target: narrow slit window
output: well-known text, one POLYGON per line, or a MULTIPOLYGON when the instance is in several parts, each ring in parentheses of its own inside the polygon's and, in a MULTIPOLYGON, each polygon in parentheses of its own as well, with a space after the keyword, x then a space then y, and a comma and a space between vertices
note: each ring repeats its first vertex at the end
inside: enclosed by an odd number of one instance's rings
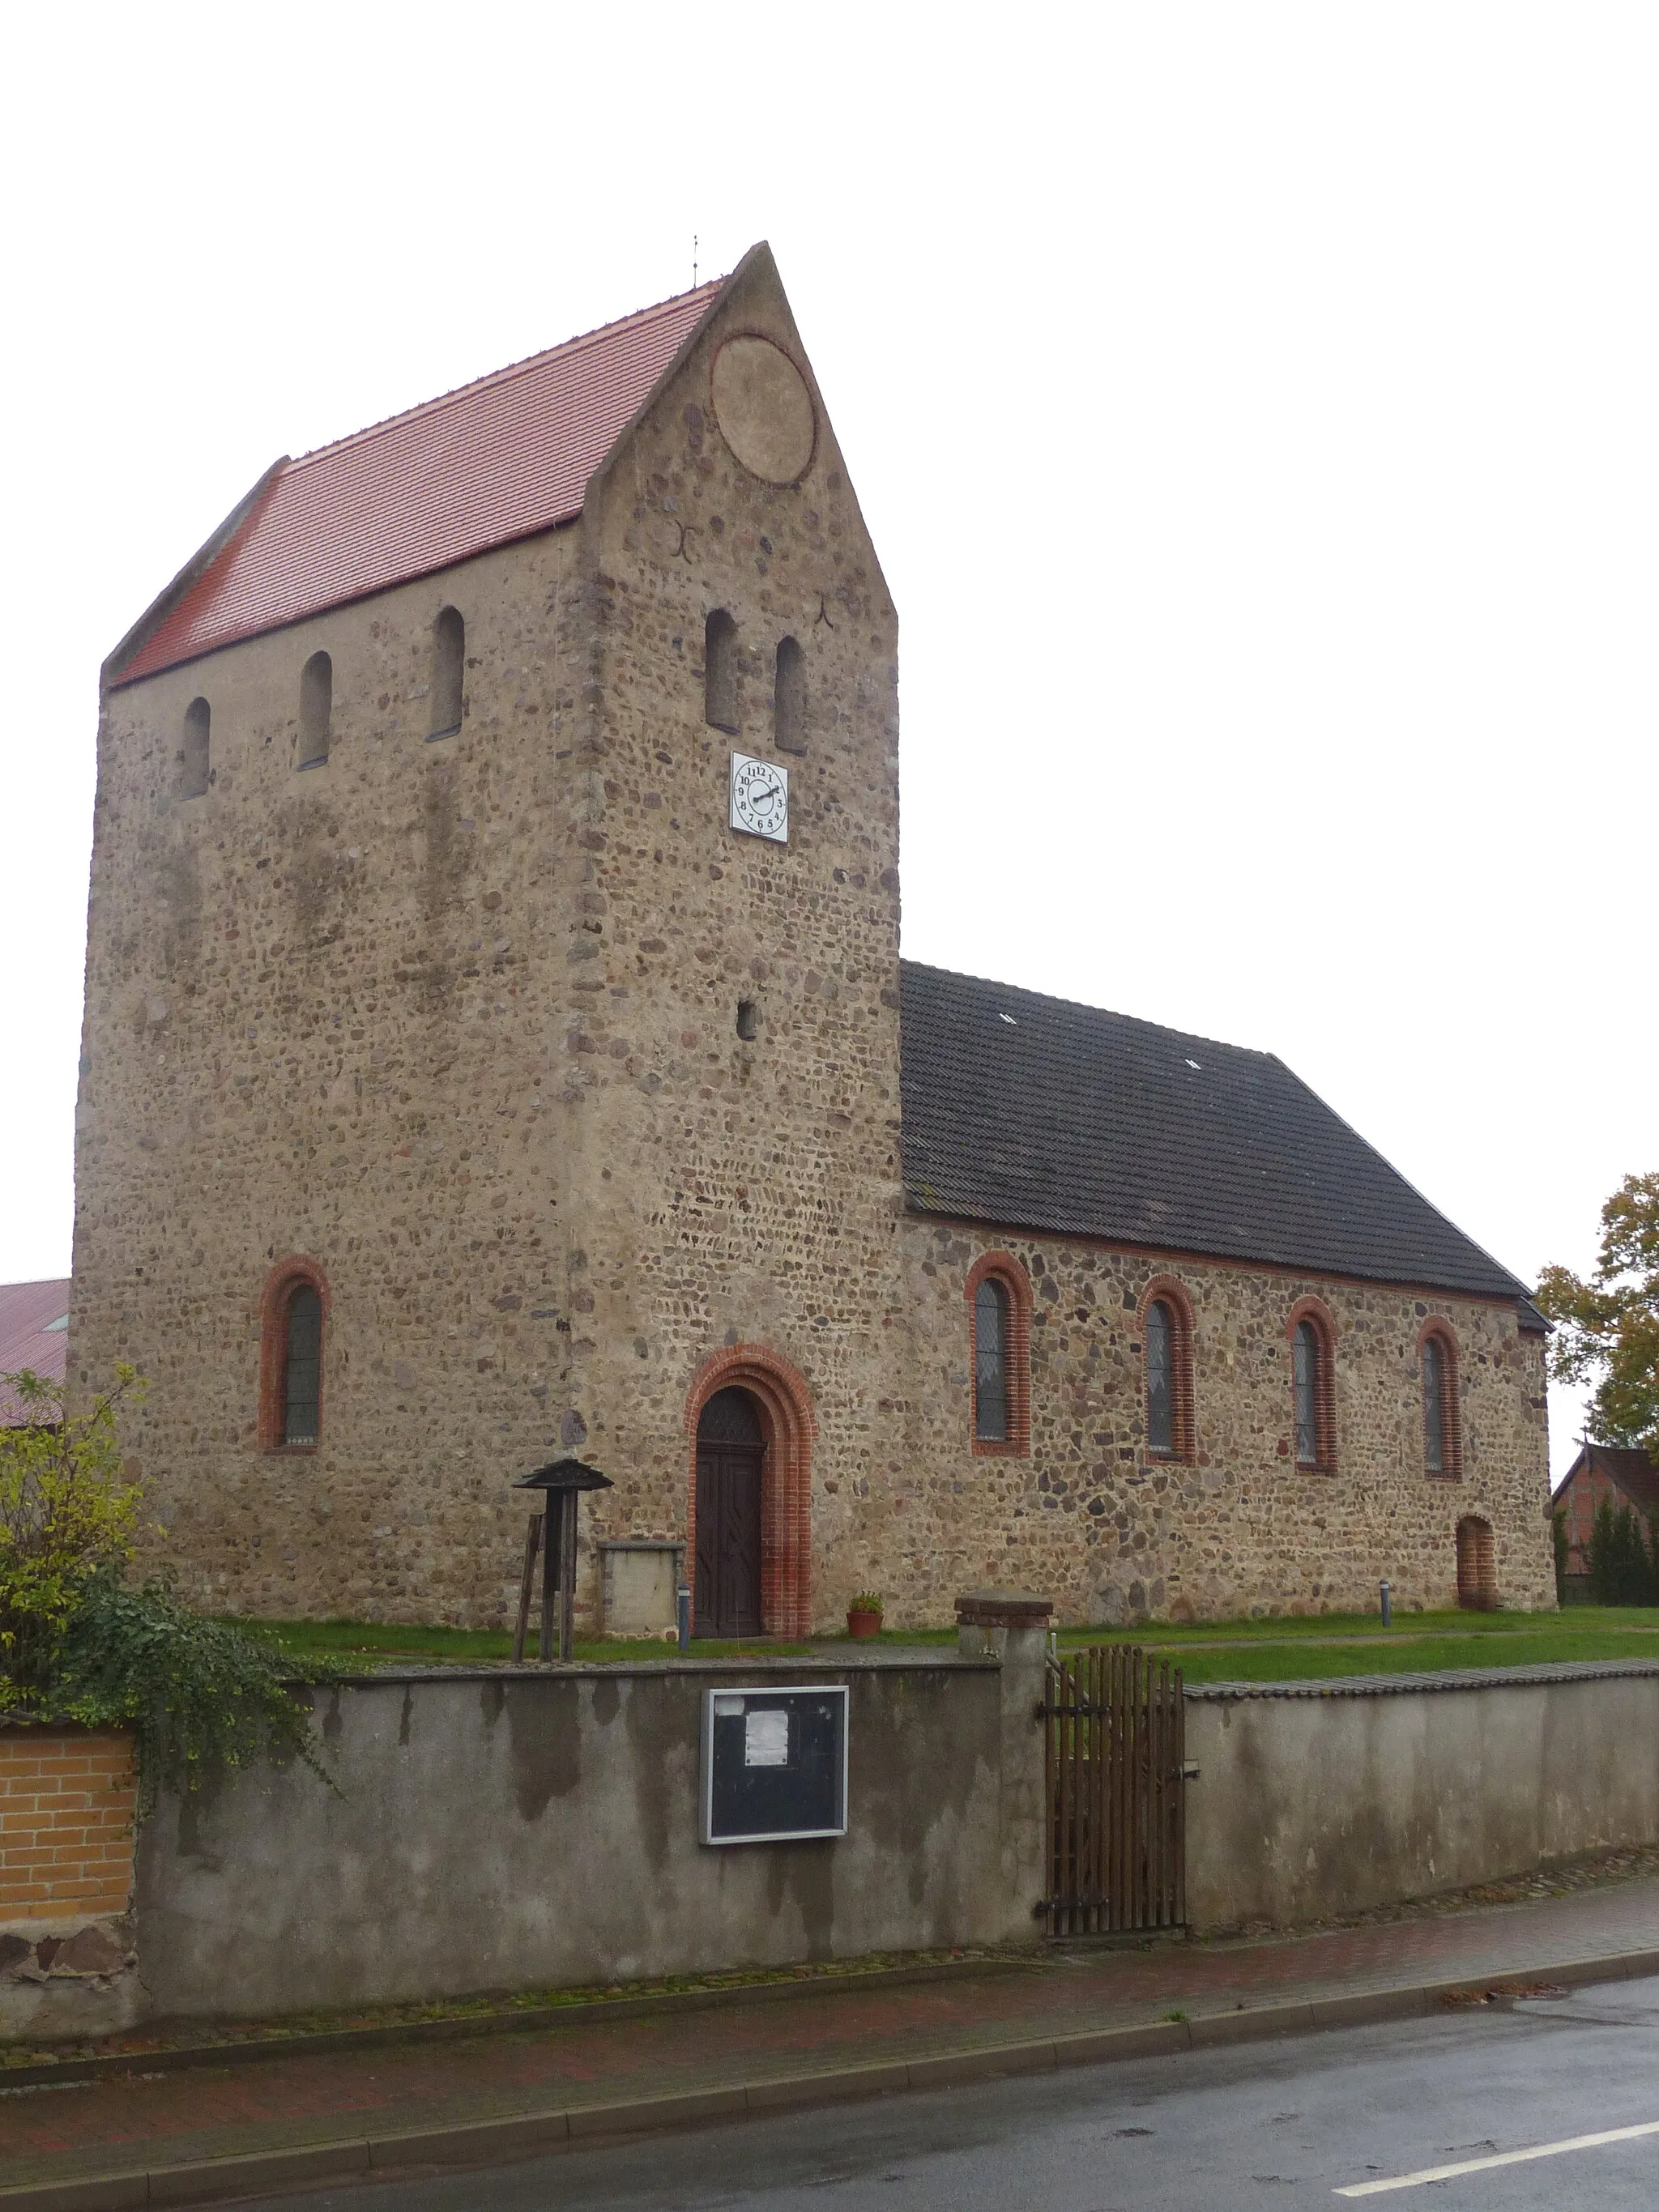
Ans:
POLYGON ((1423 1399, 1425 1462, 1426 1472, 1437 1474, 1447 1471, 1446 1364, 1444 1347, 1438 1338, 1431 1334, 1423 1340, 1421 1364, 1423 1399))
POLYGON ((430 740, 459 734, 463 719, 465 635, 464 618, 453 606, 445 606, 440 612, 434 624, 430 740))
POLYGON ((1295 1407, 1296 1455, 1299 1465, 1316 1468, 1322 1462, 1321 1437, 1322 1358, 1322 1347, 1318 1332, 1312 1322, 1304 1319, 1295 1328, 1292 1348, 1295 1407))
POLYGON ((1148 1449, 1156 1453, 1170 1454, 1175 1449, 1175 1322, 1168 1303, 1158 1298, 1148 1309, 1146 1334, 1147 1434, 1148 1449))
POLYGON ((799 641, 793 636, 785 636, 778 645, 775 684, 775 738, 778 750, 799 755, 805 752, 806 696, 805 657, 799 641))
POLYGON ((1006 1442, 1008 1438, 1008 1383, 1009 1294, 1005 1285, 989 1276, 979 1285, 975 1296, 975 1434, 981 1441, 1006 1442))
POLYGON ((319 1293, 308 1284, 301 1284, 289 1295, 284 1317, 283 1403, 283 1442, 288 1445, 314 1445, 318 1441, 321 1373, 322 1309, 319 1293))
POLYGON ((737 631, 733 618, 722 608, 711 612, 707 619, 705 641, 705 720, 711 726, 733 735, 738 734, 737 631))
POLYGON ((742 1000, 738 1002, 737 1013, 737 1034, 741 1041, 750 1042, 757 1040, 758 1030, 758 1008, 757 1000, 742 1000))
POLYGON ((300 769, 309 769, 325 765, 329 757, 331 739, 332 677, 331 657, 321 650, 307 659, 302 672, 301 688, 300 769))
POLYGON ((205 698, 199 696, 192 701, 185 714, 180 761, 179 795, 186 799, 204 795, 209 789, 210 766, 210 706, 205 698))

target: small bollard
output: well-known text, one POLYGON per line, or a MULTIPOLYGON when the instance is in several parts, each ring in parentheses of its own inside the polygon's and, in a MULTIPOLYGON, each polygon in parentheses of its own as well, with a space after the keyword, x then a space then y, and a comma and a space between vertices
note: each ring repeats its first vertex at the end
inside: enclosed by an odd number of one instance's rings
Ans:
POLYGON ((1384 1578, 1380 1583, 1381 1616, 1382 1627, 1387 1628, 1391 1627, 1391 1591, 1389 1580, 1384 1578))
POLYGON ((691 1638, 691 1592, 688 1585, 682 1583, 677 1587, 677 1616, 678 1648, 683 1651, 688 1650, 691 1638))

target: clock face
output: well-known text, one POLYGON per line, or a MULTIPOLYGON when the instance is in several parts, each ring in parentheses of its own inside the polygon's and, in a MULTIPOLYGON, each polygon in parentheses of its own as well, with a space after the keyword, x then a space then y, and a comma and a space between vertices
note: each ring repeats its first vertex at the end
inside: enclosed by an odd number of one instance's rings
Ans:
POLYGON ((788 771, 772 763, 733 752, 731 761, 730 824, 733 829, 781 842, 787 842, 788 771))

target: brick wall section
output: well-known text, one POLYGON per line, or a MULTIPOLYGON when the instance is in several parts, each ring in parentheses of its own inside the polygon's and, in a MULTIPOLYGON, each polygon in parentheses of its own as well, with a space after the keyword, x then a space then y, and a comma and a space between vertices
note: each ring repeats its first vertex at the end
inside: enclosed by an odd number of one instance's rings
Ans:
POLYGON ((0 1914, 27 1919, 122 1914, 129 1908, 132 1878, 137 1784, 131 1740, 118 1732, 0 1729, 0 1914))

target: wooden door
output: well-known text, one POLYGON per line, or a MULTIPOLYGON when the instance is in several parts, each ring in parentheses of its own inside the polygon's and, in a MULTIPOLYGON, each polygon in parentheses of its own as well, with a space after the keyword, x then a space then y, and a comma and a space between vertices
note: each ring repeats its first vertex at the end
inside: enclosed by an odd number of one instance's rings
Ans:
POLYGON ((733 1388, 717 1392, 703 1409, 698 1425, 695 1607, 696 1633, 701 1637, 738 1638, 761 1633, 762 1497, 765 1446, 756 1404, 745 1391, 733 1388))

